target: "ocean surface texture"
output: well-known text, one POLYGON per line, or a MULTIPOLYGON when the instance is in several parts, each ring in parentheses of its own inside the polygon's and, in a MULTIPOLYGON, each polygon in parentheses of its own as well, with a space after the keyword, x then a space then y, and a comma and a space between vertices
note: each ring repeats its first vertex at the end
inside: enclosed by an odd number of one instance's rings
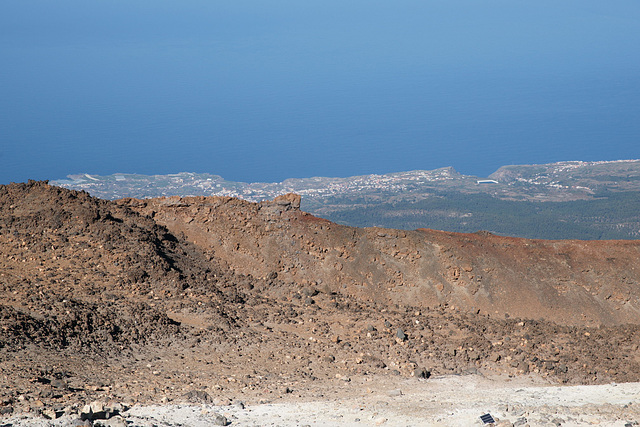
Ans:
POLYGON ((344 176, 453 166, 463 174, 486 176, 502 165, 544 163, 565 160, 614 160, 640 157, 640 2, 636 0, 605 2, 598 0, 529 1, 511 0, 408 0, 292 1, 274 0, 96 1, 76 0, 46 1, 2 0, 0 12, 0 184, 36 179, 57 179, 78 171, 103 175, 118 173, 164 174, 184 171, 213 173, 235 181, 280 181, 289 177, 344 176))

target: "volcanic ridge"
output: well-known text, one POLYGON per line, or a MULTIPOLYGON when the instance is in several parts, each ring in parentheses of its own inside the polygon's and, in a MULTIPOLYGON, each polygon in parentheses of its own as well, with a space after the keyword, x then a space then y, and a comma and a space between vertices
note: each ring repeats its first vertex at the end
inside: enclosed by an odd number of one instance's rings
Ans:
POLYGON ((54 418, 97 400, 127 404, 162 402, 265 402, 283 399, 316 399, 359 379, 392 376, 421 379, 448 374, 500 374, 514 377, 535 374, 559 384, 595 384, 640 381, 640 294, 640 241, 545 241, 495 236, 489 233, 458 234, 424 229, 412 231, 342 226, 300 211, 300 197, 292 194, 257 203, 226 197, 207 197, 101 200, 87 194, 32 181, 0 187, 0 414, 28 412, 54 418))

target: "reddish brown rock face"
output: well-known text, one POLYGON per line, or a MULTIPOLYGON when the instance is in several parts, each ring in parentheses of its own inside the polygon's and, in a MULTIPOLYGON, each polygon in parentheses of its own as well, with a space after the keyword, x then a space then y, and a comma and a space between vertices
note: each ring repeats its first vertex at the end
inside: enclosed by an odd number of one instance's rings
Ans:
POLYGON ((491 315, 543 319, 569 325, 609 325, 640 322, 640 241, 544 241, 496 236, 488 233, 462 234, 423 229, 414 231, 367 228, 360 229, 338 225, 299 211, 299 199, 287 194, 272 202, 253 203, 229 198, 209 197, 152 199, 143 201, 119 201, 177 233, 184 233, 188 239, 236 272, 260 278, 275 274, 281 282, 302 286, 315 284, 362 300, 430 307, 445 303, 462 309, 491 315))

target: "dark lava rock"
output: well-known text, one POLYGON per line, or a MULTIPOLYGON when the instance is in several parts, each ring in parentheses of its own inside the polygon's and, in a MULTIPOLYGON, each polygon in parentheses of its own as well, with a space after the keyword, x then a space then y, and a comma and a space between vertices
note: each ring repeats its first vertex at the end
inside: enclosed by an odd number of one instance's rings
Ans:
POLYGON ((428 370, 424 368, 416 367, 414 371, 414 377, 421 379, 426 379, 430 378, 431 374, 432 373, 428 370))
POLYGON ((210 395, 206 392, 202 390, 192 390, 182 396, 191 403, 212 403, 213 401, 210 395))

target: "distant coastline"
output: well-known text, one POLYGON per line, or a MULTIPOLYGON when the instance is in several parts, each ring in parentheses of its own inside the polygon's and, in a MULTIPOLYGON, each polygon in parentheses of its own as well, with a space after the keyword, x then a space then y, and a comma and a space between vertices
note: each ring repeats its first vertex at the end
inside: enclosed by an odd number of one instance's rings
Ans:
POLYGON ((569 161, 546 164, 503 166, 486 178, 460 174, 452 166, 426 171, 401 172, 379 175, 373 174, 342 178, 319 177, 287 179, 281 182, 269 183, 262 182, 250 183, 228 181, 218 175, 185 172, 166 175, 146 175, 119 173, 105 176, 84 173, 71 175, 65 180, 53 180, 51 184, 83 191, 104 199, 165 197, 170 196, 218 196, 235 197, 255 202, 272 199, 287 192, 302 195, 302 208, 310 213, 342 224, 362 227, 375 226, 405 229, 430 228, 461 232, 489 231, 496 234, 545 239, 640 239, 640 160, 589 161, 569 161))

